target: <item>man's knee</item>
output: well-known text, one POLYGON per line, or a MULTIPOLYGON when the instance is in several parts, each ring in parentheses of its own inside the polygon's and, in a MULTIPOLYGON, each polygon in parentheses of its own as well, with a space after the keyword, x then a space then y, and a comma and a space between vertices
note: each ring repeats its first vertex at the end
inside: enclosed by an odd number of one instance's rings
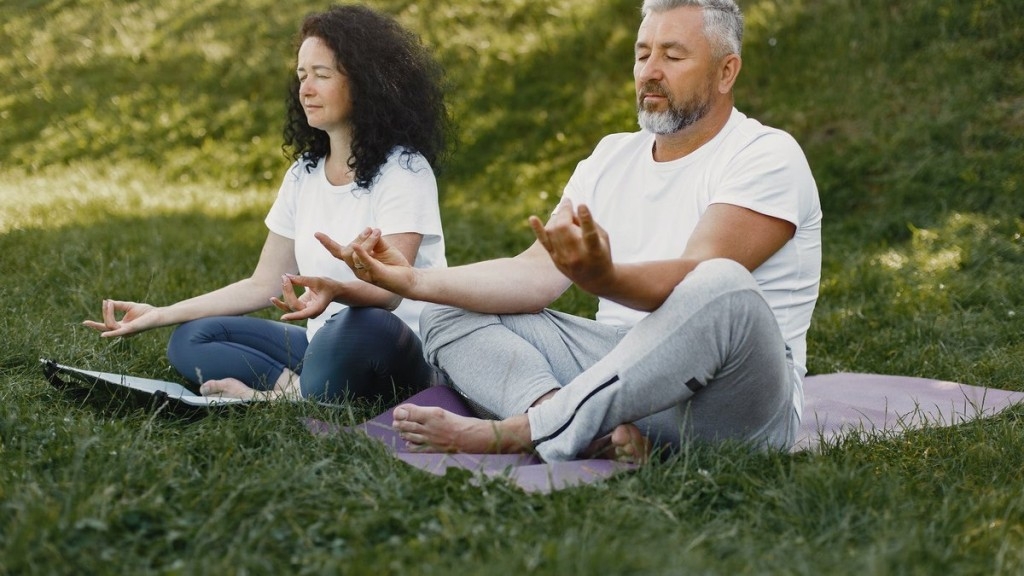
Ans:
POLYGON ((725 258, 714 258, 699 263, 691 273, 687 275, 683 282, 697 280, 707 283, 713 283, 734 288, 746 284, 757 285, 750 271, 736 261, 725 258))
POLYGON ((447 333, 459 320, 469 313, 461 309, 445 305, 427 304, 422 311, 420 317, 420 333, 423 340, 424 347, 429 359, 437 349, 453 339, 447 333))
POLYGON ((428 304, 421 313, 420 320, 420 332, 426 354, 429 361, 434 362, 437 352, 445 346, 483 328, 500 322, 497 316, 488 314, 481 314, 450 306, 433 304, 428 304))
POLYGON ((428 334, 434 333, 446 327, 465 311, 450 306, 428 303, 421 312, 419 322, 420 333, 426 342, 428 334))
POLYGON ((681 281, 661 306, 652 315, 659 318, 670 318, 670 325, 680 328, 684 325, 677 320, 681 318, 688 318, 699 312, 710 313, 722 319, 732 318, 737 314, 741 317, 747 316, 749 309, 741 310, 735 306, 738 301, 749 302, 764 308, 764 312, 774 318, 754 277, 743 265, 728 259, 719 258, 702 262, 681 281))
POLYGON ((760 292, 759 286, 751 273, 742 265, 732 260, 724 258, 716 258, 701 262, 677 285, 670 299, 694 300, 695 296, 699 300, 713 300, 722 294, 745 290, 760 292))

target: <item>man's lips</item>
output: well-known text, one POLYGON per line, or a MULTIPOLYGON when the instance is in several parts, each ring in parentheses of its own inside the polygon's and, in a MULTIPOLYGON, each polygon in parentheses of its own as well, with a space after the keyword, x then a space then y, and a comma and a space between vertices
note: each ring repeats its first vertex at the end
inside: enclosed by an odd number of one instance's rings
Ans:
POLYGON ((654 107, 659 105, 668 101, 668 99, 666 95, 655 93, 642 93, 639 99, 639 105, 646 108, 654 107))
POLYGON ((639 91, 639 101, 641 104, 648 101, 659 102, 667 99, 668 95, 661 85, 655 82, 647 82, 642 85, 639 91))

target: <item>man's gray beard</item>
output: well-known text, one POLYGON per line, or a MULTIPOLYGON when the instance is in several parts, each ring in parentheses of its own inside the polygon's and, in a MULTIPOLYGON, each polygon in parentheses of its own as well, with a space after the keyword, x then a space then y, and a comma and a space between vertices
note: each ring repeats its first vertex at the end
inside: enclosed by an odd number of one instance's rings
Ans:
POLYGON ((710 101, 706 100, 696 105, 692 103, 683 109, 670 105, 669 110, 658 112, 645 110, 642 106, 638 108, 638 123, 641 128, 649 132, 659 135, 665 135, 675 133, 694 124, 705 116, 710 108, 710 101))

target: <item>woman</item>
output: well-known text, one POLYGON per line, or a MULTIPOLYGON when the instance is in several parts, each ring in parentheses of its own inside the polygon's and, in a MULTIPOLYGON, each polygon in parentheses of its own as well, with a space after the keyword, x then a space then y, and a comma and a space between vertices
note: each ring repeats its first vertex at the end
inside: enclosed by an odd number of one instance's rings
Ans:
POLYGON ((443 155, 448 122, 440 81, 441 70, 415 37, 390 18, 362 6, 338 6, 306 17, 299 33, 296 74, 288 96, 284 147, 294 159, 265 222, 270 230, 252 276, 216 290, 164 307, 104 299, 102 321, 83 322, 106 337, 123 336, 178 323, 168 347, 169 360, 182 376, 200 386, 201 394, 248 398, 309 397, 334 403, 344 398, 392 396, 432 384, 434 373, 424 360, 416 331, 421 303, 408 301, 356 278, 344 262, 333 257, 313 235, 319 231, 337 238, 351 238, 369 226, 382 228, 391 244, 419 267, 445 266, 444 247, 433 166, 443 155), (330 278, 332 305, 301 328, 286 323, 241 316, 272 304, 292 312, 281 319, 303 318, 302 309, 318 297, 315 287, 296 298, 289 278, 295 273, 330 278))

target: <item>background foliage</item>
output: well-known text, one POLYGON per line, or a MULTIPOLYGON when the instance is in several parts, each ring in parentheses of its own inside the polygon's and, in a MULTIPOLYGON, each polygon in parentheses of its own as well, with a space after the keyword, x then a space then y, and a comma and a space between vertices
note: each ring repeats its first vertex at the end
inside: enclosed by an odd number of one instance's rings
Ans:
MULTIPOLYGON (((293 67, 292 35, 302 14, 322 4, 261 0, 147 1, 3 0, 0 17, 0 288, 7 310, 0 327, 0 573, 315 573, 342 568, 352 572, 727 573, 1019 573, 1024 567, 1024 498, 1014 480, 1024 466, 1021 410, 979 423, 868 441, 852 438, 818 455, 751 456, 737 450, 693 448, 670 461, 604 484, 545 496, 525 495, 497 481, 474 486, 461 475, 431 478, 399 465, 368 443, 312 439, 297 425, 297 416, 311 414, 344 424, 364 417, 374 406, 332 411, 310 406, 273 406, 189 425, 142 413, 112 414, 74 405, 44 386, 38 357, 171 379, 163 352, 168 330, 110 343, 79 327, 106 296, 165 304, 249 274, 266 233, 262 222, 287 163, 280 150, 282 94, 293 67)), ((824 280, 810 340, 810 371, 891 372, 1024 391, 1024 292, 1019 285, 1024 262, 1024 20, 1017 0, 748 0, 744 66, 736 92, 740 110, 792 133, 803 144, 819 185, 826 218, 824 280)), ((550 209, 573 168, 605 133, 635 129, 630 69, 638 0, 383 0, 372 3, 416 30, 447 67, 457 144, 440 180, 450 262, 458 263, 512 253, 532 241, 525 216, 550 209)), ((573 291, 556 305, 585 315, 594 309, 591 298, 573 291)))

